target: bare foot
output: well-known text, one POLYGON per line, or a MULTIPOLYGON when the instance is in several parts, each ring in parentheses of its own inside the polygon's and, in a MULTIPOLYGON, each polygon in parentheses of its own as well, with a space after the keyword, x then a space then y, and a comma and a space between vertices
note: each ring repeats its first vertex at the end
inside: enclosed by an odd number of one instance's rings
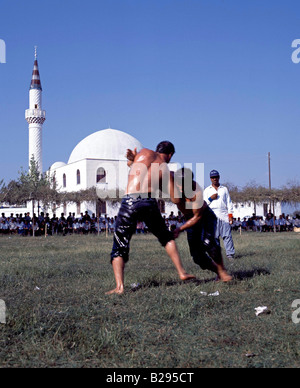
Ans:
POLYGON ((187 274, 181 274, 180 277, 180 279, 184 281, 189 280, 195 279, 197 278, 193 275, 187 274))
POLYGON ((105 295, 119 294, 120 295, 124 293, 124 289, 122 288, 116 288, 112 290, 105 293, 105 295))
POLYGON ((218 275, 220 280, 223 282, 228 282, 232 280, 234 278, 228 274, 225 270, 221 270, 220 272, 219 270, 219 275, 218 275))

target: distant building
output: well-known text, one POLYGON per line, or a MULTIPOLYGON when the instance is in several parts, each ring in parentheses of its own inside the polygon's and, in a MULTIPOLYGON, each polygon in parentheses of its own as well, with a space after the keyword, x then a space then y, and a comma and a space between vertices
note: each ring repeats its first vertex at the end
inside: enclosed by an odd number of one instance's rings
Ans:
POLYGON ((278 217, 278 216, 283 214, 292 216, 296 211, 300 211, 300 204, 291 205, 281 202, 276 202, 273 207, 273 203, 270 209, 270 203, 266 202, 261 204, 254 204, 254 202, 247 202, 243 203, 234 203, 234 219, 239 217, 242 219, 252 217, 254 213, 257 216, 262 217, 266 217, 267 213, 271 210, 271 213, 278 217))

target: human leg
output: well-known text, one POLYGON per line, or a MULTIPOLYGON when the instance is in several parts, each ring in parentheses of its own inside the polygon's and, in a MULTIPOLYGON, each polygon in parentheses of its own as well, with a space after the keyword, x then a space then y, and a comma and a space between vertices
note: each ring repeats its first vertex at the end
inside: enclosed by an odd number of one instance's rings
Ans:
POLYGON ((131 238, 136 228, 136 219, 133 213, 134 213, 133 205, 130 201, 123 200, 119 212, 116 222, 114 234, 114 241, 112 250, 111 255, 111 261, 113 269, 115 279, 116 283, 116 288, 106 293, 107 295, 116 294, 120 294, 124 293, 124 277, 125 265, 129 258, 129 247, 131 238))
POLYGON ((165 249, 168 255, 171 259, 176 269, 181 280, 187 280, 196 278, 194 275, 187 274, 183 266, 172 232, 170 232, 166 226, 165 222, 162 217, 156 201, 152 199, 148 201, 144 201, 145 204, 142 213, 142 217, 150 232, 154 234, 158 239, 161 244, 165 249))
MULTIPOLYGON (((199 265, 201 269, 205 270, 209 270, 213 272, 217 273, 217 267, 215 263, 212 259, 207 253, 207 248, 203 242, 204 232, 202 225, 202 223, 198 223, 198 224, 191 228, 187 229, 187 238, 191 255, 195 264, 199 265)), ((213 234, 213 238, 215 238, 214 236, 213 234)))
POLYGON ((195 279, 194 275, 187 274, 182 264, 178 250, 176 244, 174 240, 171 240, 166 244, 165 249, 167 253, 171 259, 176 269, 181 280, 186 280, 195 279))
POLYGON ((218 276, 223 282, 227 282, 232 280, 232 276, 229 275, 226 270, 223 259, 221 249, 220 247, 216 246, 215 248, 211 250, 211 255, 215 264, 218 276))
POLYGON ((106 292, 106 295, 110 295, 116 293, 116 294, 120 294, 124 293, 124 277, 125 263, 124 259, 120 256, 113 259, 112 264, 113 269, 116 283, 116 288, 110 291, 106 292))
POLYGON ((220 244, 220 240, 216 237, 220 232, 221 228, 220 227, 221 225, 220 220, 218 220, 213 212, 209 208, 206 212, 202 222, 200 225, 200 231, 201 241, 203 245, 203 249, 211 258, 213 263, 213 267, 221 280, 225 282, 232 280, 232 278, 227 272, 225 268, 220 244))
POLYGON ((229 223, 221 221, 221 229, 222 237, 224 244, 225 251, 228 258, 234 258, 235 252, 235 250, 232 235, 231 231, 231 227, 229 223))

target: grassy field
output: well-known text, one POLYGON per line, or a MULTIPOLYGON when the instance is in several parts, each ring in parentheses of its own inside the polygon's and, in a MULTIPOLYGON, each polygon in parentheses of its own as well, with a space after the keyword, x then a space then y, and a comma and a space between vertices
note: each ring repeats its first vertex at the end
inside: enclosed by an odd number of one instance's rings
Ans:
POLYGON ((292 322, 292 302, 300 297, 299 281, 300 277, 300 236, 295 233, 262 234, 249 232, 242 235, 234 234, 237 256, 235 263, 225 262, 234 279, 229 285, 214 282, 214 275, 207 271, 201 271, 190 259, 185 236, 180 237, 178 244, 186 269, 197 276, 197 282, 181 283, 170 261, 153 236, 134 236, 131 246, 131 258, 126 270, 126 294, 121 296, 106 296, 105 292, 114 287, 114 281, 109 255, 112 244, 112 236, 63 236, 43 238, 0 237, 0 299, 5 301, 7 309, 7 324, 0 324, 0 367, 41 367, 164 368, 235 367, 300 367, 300 325, 292 322), (259 306, 268 306, 270 313, 256 316, 254 309, 259 306), (140 283, 139 288, 135 290, 130 287, 134 283, 140 283), (210 296, 202 293, 215 293, 219 296, 210 296))

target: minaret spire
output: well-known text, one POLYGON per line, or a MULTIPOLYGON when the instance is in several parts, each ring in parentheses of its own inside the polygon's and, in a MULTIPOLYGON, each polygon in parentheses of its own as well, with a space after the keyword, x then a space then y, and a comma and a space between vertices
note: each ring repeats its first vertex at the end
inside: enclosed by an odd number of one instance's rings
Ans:
POLYGON ((31 82, 30 89, 38 89, 42 90, 41 84, 39 71, 37 57, 37 46, 35 46, 35 56, 34 65, 33 69, 31 82))
POLYGON ((42 108, 42 90, 39 71, 37 57, 37 48, 35 45, 35 56, 32 76, 29 93, 29 108, 25 112, 25 117, 29 125, 29 167, 30 165, 30 161, 33 156, 36 162, 37 162, 40 173, 44 172, 43 171, 42 162, 42 127, 44 122, 46 118, 46 112, 42 108))

